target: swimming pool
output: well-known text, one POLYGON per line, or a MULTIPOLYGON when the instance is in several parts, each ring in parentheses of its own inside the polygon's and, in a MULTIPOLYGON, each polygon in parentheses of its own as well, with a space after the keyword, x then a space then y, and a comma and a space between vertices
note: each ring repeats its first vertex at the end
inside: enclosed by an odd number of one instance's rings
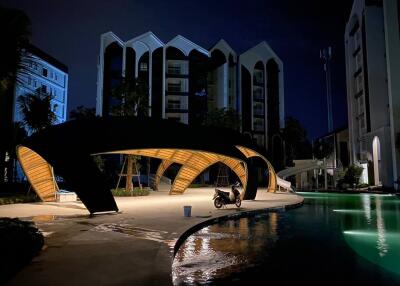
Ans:
POLYGON ((317 285, 325 284, 388 285, 400 285, 400 199, 389 195, 314 193, 299 193, 306 198, 303 206, 294 210, 275 212, 227 221, 206 227, 190 236, 178 251, 173 264, 173 280, 175 285, 198 284, 214 285, 227 283, 241 285, 257 280, 257 285, 273 282, 278 285, 298 284, 317 285))

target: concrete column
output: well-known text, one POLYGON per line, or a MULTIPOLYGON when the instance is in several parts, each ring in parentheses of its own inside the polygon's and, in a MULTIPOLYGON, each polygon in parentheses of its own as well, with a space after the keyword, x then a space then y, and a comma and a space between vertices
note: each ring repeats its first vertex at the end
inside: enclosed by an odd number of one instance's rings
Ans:
POLYGON ((392 155, 393 181, 396 181, 400 176, 400 152, 396 150, 396 136, 400 131, 400 82, 399 78, 400 72, 400 44, 399 37, 400 33, 399 28, 399 14, 400 8, 396 5, 400 5, 399 1, 393 0, 384 0, 384 6, 385 32, 387 69, 388 81, 389 108, 390 116, 390 131, 392 155))
POLYGON ((148 114, 150 118, 152 114, 152 80, 152 50, 149 50, 149 68, 148 66, 149 74, 149 80, 148 78, 149 86, 149 107, 148 114))
MULTIPOLYGON (((269 148, 268 139, 269 135, 268 124, 268 100, 267 102, 268 92, 267 87, 268 83, 267 72, 266 63, 263 63, 264 73, 264 133, 265 131, 264 138, 264 145, 267 150, 269 148)), ((272 138, 271 142, 273 140, 272 138)))
POLYGON ((97 66, 98 70, 97 83, 97 87, 96 106, 96 115, 101 116, 102 116, 103 102, 103 87, 104 67, 104 44, 102 39, 101 42, 99 54, 99 61, 97 66))
POLYGON ((229 75, 228 76, 229 71, 228 66, 229 68, 228 63, 225 63, 217 69, 217 76, 218 80, 217 84, 217 107, 220 108, 228 108, 228 102, 229 90, 228 85, 229 85, 228 81, 229 75))
POLYGON ((126 61, 126 48, 124 45, 123 50, 122 66, 122 77, 125 78, 126 61))
POLYGON ((165 71, 166 65, 166 47, 163 47, 163 57, 162 61, 163 65, 162 72, 162 118, 166 118, 165 113, 165 98, 166 80, 165 76, 166 69, 165 71))

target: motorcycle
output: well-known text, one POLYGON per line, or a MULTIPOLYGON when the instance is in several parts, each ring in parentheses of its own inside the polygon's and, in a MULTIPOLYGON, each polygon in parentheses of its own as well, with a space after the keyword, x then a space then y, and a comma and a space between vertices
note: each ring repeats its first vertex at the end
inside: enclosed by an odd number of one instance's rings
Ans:
POLYGON ((219 209, 220 208, 228 204, 234 204, 238 207, 242 206, 241 205, 241 202, 240 193, 238 189, 240 187, 240 183, 238 181, 237 183, 231 186, 231 191, 229 192, 225 192, 219 189, 215 188, 215 193, 213 198, 214 202, 214 206, 219 209))

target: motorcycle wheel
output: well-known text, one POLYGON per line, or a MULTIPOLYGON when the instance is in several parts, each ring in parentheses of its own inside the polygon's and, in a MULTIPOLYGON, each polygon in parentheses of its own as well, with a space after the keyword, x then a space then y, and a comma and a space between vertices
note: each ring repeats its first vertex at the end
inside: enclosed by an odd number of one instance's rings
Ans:
POLYGON ((223 203, 221 199, 222 198, 217 197, 214 201, 214 206, 218 209, 222 207, 223 203))
POLYGON ((237 198, 235 204, 238 208, 239 207, 241 206, 241 199, 239 198, 237 198))

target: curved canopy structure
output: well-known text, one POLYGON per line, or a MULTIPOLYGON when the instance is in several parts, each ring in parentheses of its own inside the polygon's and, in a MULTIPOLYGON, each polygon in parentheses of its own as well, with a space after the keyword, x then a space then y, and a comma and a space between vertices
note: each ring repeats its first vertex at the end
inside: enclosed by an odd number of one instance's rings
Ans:
POLYGON ((91 213, 106 211, 117 211, 118 209, 113 197, 105 181, 93 160, 93 155, 100 154, 128 154, 144 156, 161 159, 161 163, 156 175, 156 181, 171 164, 178 163, 181 167, 173 183, 170 194, 182 194, 195 178, 208 167, 218 162, 222 162, 233 170, 242 183, 244 191, 242 195, 244 199, 254 199, 257 191, 257 179, 254 167, 261 164, 254 157, 260 158, 262 163, 269 171, 269 191, 275 191, 277 181, 275 171, 260 149, 245 137, 239 133, 224 129, 205 127, 194 127, 171 121, 148 118, 121 118, 110 117, 82 120, 75 120, 51 127, 26 139, 17 149, 18 158, 25 173, 34 190, 43 201, 54 201, 57 187, 54 177, 53 167, 56 174, 61 176, 75 192, 91 213))

